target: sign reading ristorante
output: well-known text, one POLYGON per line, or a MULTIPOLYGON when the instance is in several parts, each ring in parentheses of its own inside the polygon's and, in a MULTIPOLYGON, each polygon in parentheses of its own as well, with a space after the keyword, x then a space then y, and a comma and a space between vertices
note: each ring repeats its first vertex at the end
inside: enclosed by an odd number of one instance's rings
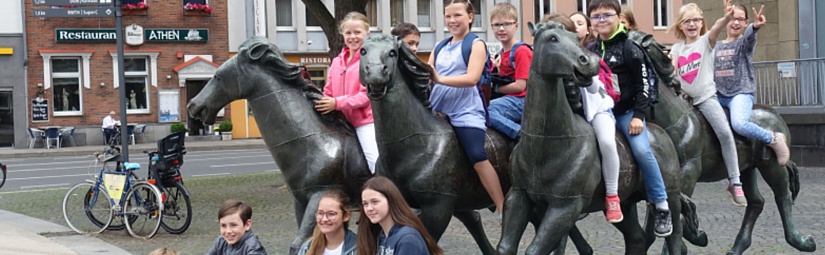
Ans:
MULTIPOLYGON (((207 42, 209 35, 208 29, 144 29, 143 33, 146 42, 207 42)), ((55 31, 56 42, 116 42, 115 29, 71 29, 57 28, 55 31)))

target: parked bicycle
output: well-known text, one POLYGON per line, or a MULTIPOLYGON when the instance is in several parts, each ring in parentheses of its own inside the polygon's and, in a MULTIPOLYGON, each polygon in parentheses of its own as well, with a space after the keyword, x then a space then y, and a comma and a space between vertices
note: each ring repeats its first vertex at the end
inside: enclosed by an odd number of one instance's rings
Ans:
POLYGON ((180 169, 183 164, 183 155, 186 153, 184 145, 185 137, 185 132, 178 132, 169 135, 158 141, 158 151, 143 151, 148 154, 149 160, 148 182, 156 185, 161 192, 164 201, 163 218, 161 222, 161 227, 168 232, 174 234, 181 234, 187 230, 191 222, 192 211, 189 193, 184 186, 184 182, 180 173, 180 169))
POLYGON ((2 170, 2 179, 0 179, 0 188, 2 188, 5 183, 6 179, 7 171, 7 165, 5 164, 0 163, 0 170, 2 170))
POLYGON ((94 180, 89 180, 77 184, 70 188, 64 197, 63 204, 63 215, 70 228, 81 234, 99 233, 107 229, 116 230, 125 227, 132 236, 147 239, 153 237, 161 225, 163 208, 162 195, 157 187, 144 180, 138 179, 134 171, 140 169, 140 165, 136 163, 124 162, 119 148, 111 145, 105 152, 96 154, 96 160, 102 162, 102 166, 94 180))

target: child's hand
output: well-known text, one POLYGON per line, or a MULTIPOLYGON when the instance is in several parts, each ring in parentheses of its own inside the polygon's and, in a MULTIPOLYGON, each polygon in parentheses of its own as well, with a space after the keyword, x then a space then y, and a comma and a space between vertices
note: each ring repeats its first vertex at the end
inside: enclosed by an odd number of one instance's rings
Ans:
POLYGON ((752 7, 752 9, 754 13, 754 21, 753 25, 754 29, 758 29, 765 24, 766 24, 766 19, 764 15, 763 16, 764 5, 762 5, 757 13, 756 8, 752 7))
POLYGON ((729 19, 733 17, 734 13, 734 9, 735 9, 732 3, 732 0, 723 0, 725 7, 724 17, 725 19, 729 19))
POLYGON ((325 97, 316 101, 315 109, 322 114, 327 114, 335 110, 336 106, 336 102, 335 98, 331 97, 325 97))
POLYGON ((495 68, 498 68, 500 71, 501 56, 499 55, 497 55, 492 58, 492 62, 495 68))
POLYGON ((644 124, 641 119, 637 118, 632 118, 631 122, 629 123, 628 130, 630 135, 636 135, 641 134, 644 128, 644 124))

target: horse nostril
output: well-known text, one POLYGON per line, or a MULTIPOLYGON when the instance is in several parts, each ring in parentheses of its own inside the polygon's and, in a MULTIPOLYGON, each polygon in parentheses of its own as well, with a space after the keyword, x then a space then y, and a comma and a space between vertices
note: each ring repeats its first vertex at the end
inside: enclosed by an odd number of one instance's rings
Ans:
POLYGON ((386 75, 387 73, 388 75, 388 70, 389 70, 387 66, 384 66, 382 69, 382 74, 386 75))
POLYGON ((582 64, 586 64, 588 62, 589 58, 587 56, 583 55, 581 55, 580 57, 579 55, 579 60, 582 64))

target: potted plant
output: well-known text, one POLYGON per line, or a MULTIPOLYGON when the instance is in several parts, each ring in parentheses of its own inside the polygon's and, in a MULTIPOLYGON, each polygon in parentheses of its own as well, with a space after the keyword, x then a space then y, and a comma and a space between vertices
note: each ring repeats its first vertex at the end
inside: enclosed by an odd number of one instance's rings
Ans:
POLYGON ((186 3, 183 7, 183 10, 189 12, 201 12, 207 14, 211 14, 212 8, 209 4, 186 3))
POLYGON ((184 131, 186 131, 185 124, 181 122, 177 123, 173 123, 171 126, 171 132, 174 133, 184 131))
POLYGON ((231 140, 232 138, 232 132, 233 126, 230 120, 223 120, 219 125, 219 129, 221 136, 222 140, 231 140))
POLYGON ((123 4, 121 8, 125 13, 126 14, 130 14, 133 12, 139 12, 143 11, 144 14, 147 9, 149 8, 148 4, 144 1, 134 4, 123 4))

